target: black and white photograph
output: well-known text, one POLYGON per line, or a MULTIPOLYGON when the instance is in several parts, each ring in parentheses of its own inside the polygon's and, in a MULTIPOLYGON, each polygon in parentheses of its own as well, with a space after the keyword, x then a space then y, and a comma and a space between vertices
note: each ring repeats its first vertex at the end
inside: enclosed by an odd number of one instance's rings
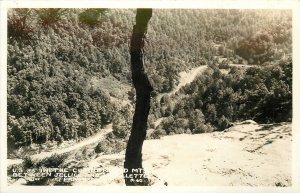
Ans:
POLYGON ((1 57, 1 69, 5 70, 5 86, 1 90, 1 121, 5 126, 1 130, 1 154, 1 181, 7 188, 22 187, 25 193, 29 192, 26 188, 34 187, 45 188, 58 186, 63 187, 123 187, 127 186, 190 187, 198 188, 205 187, 239 187, 250 188, 265 187, 296 192, 294 188, 296 177, 294 169, 300 167, 294 164, 296 157, 294 129, 295 121, 295 54, 294 27, 295 11, 292 7, 222 8, 192 7, 159 7, 155 6, 111 7, 92 6, 72 7, 72 1, 64 1, 69 7, 38 6, 33 6, 7 6, 5 10, 5 31, 1 28, 1 46, 5 45, 1 57))

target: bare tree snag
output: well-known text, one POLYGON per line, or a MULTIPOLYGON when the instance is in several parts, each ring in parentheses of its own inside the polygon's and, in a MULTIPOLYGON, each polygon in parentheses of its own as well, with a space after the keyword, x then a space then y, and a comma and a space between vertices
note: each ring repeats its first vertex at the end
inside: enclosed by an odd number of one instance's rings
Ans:
POLYGON ((130 52, 131 58, 131 62, 132 78, 134 87, 136 91, 136 99, 135 112, 133 118, 133 122, 131 132, 127 145, 125 157, 124 170, 124 176, 125 182, 127 186, 143 186, 148 185, 148 179, 144 175, 142 164, 142 146, 146 136, 147 122, 149 112, 150 108, 150 94, 153 90, 153 89, 146 74, 145 75, 143 55, 144 41, 147 30, 147 26, 150 19, 152 15, 152 9, 137 9, 136 18, 136 25, 134 25, 131 39, 130 52))

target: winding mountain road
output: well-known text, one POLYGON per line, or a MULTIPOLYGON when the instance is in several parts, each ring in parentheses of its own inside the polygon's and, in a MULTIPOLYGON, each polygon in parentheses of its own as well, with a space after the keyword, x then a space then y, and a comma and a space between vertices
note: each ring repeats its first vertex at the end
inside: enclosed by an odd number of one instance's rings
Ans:
MULTIPOLYGON (((185 71, 183 71, 179 73, 180 77, 179 80, 179 84, 171 91, 166 93, 162 93, 157 96, 156 100, 159 101, 161 100, 162 96, 166 95, 170 96, 174 94, 180 90, 181 88, 194 81, 195 78, 201 73, 203 73, 208 66, 206 65, 202 65, 204 66, 200 66, 193 68, 187 72, 185 71)), ((156 127, 163 121, 164 117, 160 117, 162 118, 158 118, 154 123, 154 127, 156 127)))
POLYGON ((157 94, 156 100, 159 101, 162 97, 162 96, 166 95, 170 96, 174 94, 178 91, 184 86, 192 82, 196 78, 198 74, 202 73, 206 68, 207 70, 207 65, 202 65, 204 66, 200 66, 193 68, 187 72, 185 71, 180 72, 179 75, 180 76, 178 85, 172 90, 170 92, 162 93, 158 95, 157 94))
MULTIPOLYGON (((55 154, 60 154, 67 153, 86 146, 97 142, 101 140, 108 133, 112 131, 112 124, 110 124, 106 126, 106 127, 96 134, 74 145, 64 148, 60 149, 56 149, 50 152, 46 151, 41 152, 41 153, 30 156, 31 159, 35 160, 39 160, 50 157, 55 154)), ((193 68, 187 72, 185 71, 180 72, 179 84, 171 91, 166 93, 162 93, 157 96, 157 100, 160 101, 161 97, 165 95, 169 95, 170 96, 174 94, 180 90, 181 88, 194 81, 194 80, 199 74, 204 72, 207 67, 207 65, 197 67, 193 68)), ((7 166, 16 165, 23 163, 23 159, 7 159, 7 166)), ((155 127, 159 125, 162 120, 163 122, 163 117, 158 119, 154 122, 155 127)), ((235 64, 228 64, 231 66, 236 65, 234 66, 243 67, 251 67, 251 66, 235 64)), ((124 101, 120 104, 124 105, 128 105, 127 104, 126 100, 124 103, 124 101)))
POLYGON ((175 94, 178 91, 184 86, 194 81, 198 74, 202 73, 207 67, 208 66, 204 65, 202 66, 196 67, 187 72, 184 71, 179 73, 180 76, 179 83, 170 93, 169 91, 169 95, 175 94))
MULTIPOLYGON (((105 128, 101 129, 101 131, 94 135, 85 139, 85 140, 79 142, 71 146, 61 149, 54 149, 54 150, 49 152, 45 151, 42 152, 37 154, 32 155, 29 157, 33 160, 41 160, 50 157, 55 154, 59 155, 62 154, 67 153, 86 146, 91 144, 99 142, 100 140, 104 138, 106 134, 112 131, 112 124, 108 124, 105 128)), ((7 159, 7 166, 16 165, 21 164, 23 161, 23 159, 7 159)))

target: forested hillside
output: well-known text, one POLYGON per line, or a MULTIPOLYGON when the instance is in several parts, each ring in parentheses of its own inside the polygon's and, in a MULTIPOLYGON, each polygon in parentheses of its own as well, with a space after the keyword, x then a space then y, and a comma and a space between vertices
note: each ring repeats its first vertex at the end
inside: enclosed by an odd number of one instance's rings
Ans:
POLYGON ((165 95, 162 99, 156 106, 153 120, 163 116, 164 119, 153 134, 154 139, 160 135, 188 133, 200 133, 216 131, 221 131, 231 126, 233 122, 247 120, 251 119, 259 123, 274 123, 291 121, 292 115, 292 61, 286 61, 284 62, 264 67, 250 67, 243 70, 236 67, 231 67, 223 73, 216 64, 207 69, 204 73, 197 77, 195 81, 181 89, 180 94, 170 97, 165 95))
MULTIPOLYGON (((131 124, 132 112, 130 105, 121 105, 112 98, 134 102, 134 92, 128 89, 131 85, 129 45, 136 10, 119 9, 11 9, 8 14, 8 54, 7 58, 8 88, 7 102, 8 120, 8 146, 13 149, 35 143, 40 144, 51 141, 59 142, 72 139, 80 140, 94 134, 109 123, 113 123, 113 132, 109 138, 126 138, 131 124), (109 90, 116 84, 121 89, 109 90), (106 81, 111 79, 111 85, 106 81)), ((164 97, 160 103, 153 103, 152 109, 151 122, 161 117, 167 117, 157 129, 166 134, 188 132, 196 133, 224 129, 234 120, 253 119, 260 122, 276 122, 291 120, 292 62, 289 58, 292 48, 291 23, 292 13, 285 10, 154 10, 149 24, 145 54, 146 70, 157 93, 169 92, 178 84, 179 72, 201 65, 211 66, 204 74, 180 91, 180 100, 164 97), (256 65, 252 68, 242 69, 228 66, 227 64, 241 64, 256 65), (229 73, 222 73, 217 58, 226 58, 223 63, 229 73)), ((107 145, 111 141, 103 142, 107 145)))

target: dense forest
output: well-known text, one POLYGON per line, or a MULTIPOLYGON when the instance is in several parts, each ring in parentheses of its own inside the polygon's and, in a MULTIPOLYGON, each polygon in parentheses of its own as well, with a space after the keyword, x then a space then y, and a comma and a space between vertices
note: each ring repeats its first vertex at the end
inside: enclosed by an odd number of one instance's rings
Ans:
POLYGON ((229 127, 233 122, 251 119, 259 123, 269 123, 291 121, 292 114, 292 78, 292 62, 289 60, 280 63, 263 67, 250 67, 244 70, 240 70, 236 67, 227 68, 224 74, 216 64, 209 68, 191 84, 186 86, 179 92, 183 93, 171 97, 165 96, 161 99, 160 103, 156 104, 159 108, 156 107, 156 117, 165 117, 153 135, 154 139, 160 135, 188 133, 199 133, 217 131, 221 131, 229 127))
MULTIPOLYGON (((134 92, 131 88, 129 43, 136 10, 123 9, 11 9, 8 14, 8 51, 7 62, 8 84, 7 92, 8 132, 8 147, 13 149, 35 143, 40 144, 51 141, 60 142, 73 139, 80 140, 92 135, 99 131, 105 126, 112 123, 113 131, 106 140, 97 146, 97 151, 104 151, 119 139, 127 139, 132 120, 132 108, 130 104, 121 106, 114 98, 134 103, 134 92), (115 84, 120 86, 119 90, 110 89, 115 84), (111 80, 111 84, 106 80, 111 80)), ((165 96, 158 102, 152 104, 149 128, 153 126, 153 121, 164 116, 163 122, 155 130, 155 135, 178 133, 199 133, 225 129, 234 121, 249 119, 264 123, 272 122, 291 121, 292 97, 292 62, 290 58, 292 51, 292 15, 290 11, 283 10, 170 10, 159 9, 154 11, 149 24, 145 50, 145 63, 147 72, 156 94, 170 92, 178 83, 179 73, 200 65, 208 65, 207 70, 193 82, 182 89, 174 96, 165 96), (228 64, 244 64, 253 66, 245 68, 235 67, 228 64), (226 58, 221 63, 216 58, 226 58)))

